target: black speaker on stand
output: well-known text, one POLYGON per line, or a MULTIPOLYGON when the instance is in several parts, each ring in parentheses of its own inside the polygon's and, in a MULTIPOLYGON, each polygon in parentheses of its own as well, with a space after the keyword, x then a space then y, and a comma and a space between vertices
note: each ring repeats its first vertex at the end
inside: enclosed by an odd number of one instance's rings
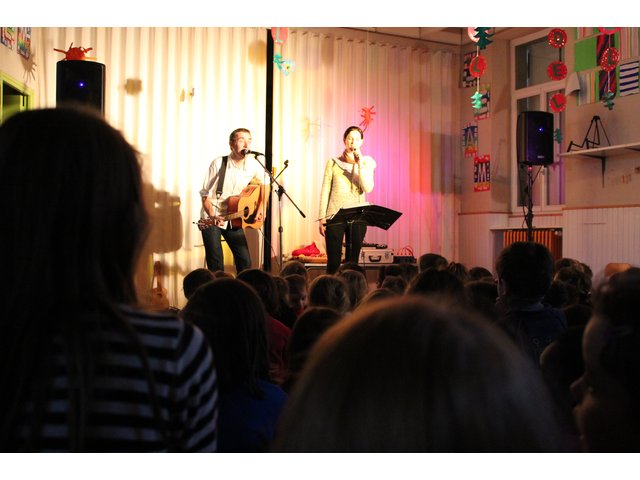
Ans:
POLYGON ((105 73, 105 65, 97 62, 82 60, 62 60, 57 62, 56 105, 61 106, 67 104, 82 104, 97 109, 100 113, 104 115, 104 95, 105 73))
POLYGON ((527 205, 527 211, 525 215, 525 221, 527 225, 527 241, 533 241, 533 166, 545 166, 553 163, 554 154, 553 149, 553 125, 554 117, 552 113, 540 111, 524 111, 519 114, 517 120, 517 160, 519 165, 526 166, 527 170, 527 185, 526 189, 527 205))

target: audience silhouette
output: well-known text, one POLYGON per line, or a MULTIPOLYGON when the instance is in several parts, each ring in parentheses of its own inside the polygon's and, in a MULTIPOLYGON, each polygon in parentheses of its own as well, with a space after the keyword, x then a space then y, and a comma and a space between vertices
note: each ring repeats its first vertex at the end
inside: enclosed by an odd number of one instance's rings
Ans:
POLYGON ((551 284, 553 271, 553 259, 550 252, 544 245, 533 242, 515 242, 502 250, 496 262, 499 298, 497 303, 498 315, 498 322, 515 342, 538 364, 541 352, 567 327, 565 314, 560 310, 541 303, 551 284))
POLYGON ((270 381, 267 336, 266 312, 262 302, 255 289, 241 280, 229 278, 218 278, 198 288, 181 312, 183 318, 201 328, 212 347, 218 371, 220 398, 218 425, 218 444, 220 452, 259 452, 267 449, 273 437, 275 426, 287 397, 283 390, 270 381))
POLYGON ((340 321, 326 332, 312 348, 305 367, 285 407, 273 447, 275 452, 529 452, 562 451, 565 446, 552 410, 552 404, 538 369, 493 325, 451 305, 439 305, 425 298, 404 296, 373 303, 340 321))
POLYGON ((640 302, 640 268, 633 267, 613 275, 598 288, 594 297, 594 310, 583 334, 583 353, 585 372, 571 387, 574 397, 578 403, 575 409, 575 418, 584 450, 591 452, 637 452, 640 448, 640 422, 638 412, 640 401, 640 302))
POLYGON ((0 208, 6 234, 0 235, 0 271, 10 279, 1 291, 0 387, 0 451, 91 451, 95 452, 214 451, 216 447, 217 386, 212 353, 201 331, 169 314, 139 310, 134 277, 139 256, 148 232, 149 220, 143 200, 142 179, 137 153, 117 130, 92 111, 69 107, 28 111, 15 114, 0 124, 0 187, 4 195, 0 208))

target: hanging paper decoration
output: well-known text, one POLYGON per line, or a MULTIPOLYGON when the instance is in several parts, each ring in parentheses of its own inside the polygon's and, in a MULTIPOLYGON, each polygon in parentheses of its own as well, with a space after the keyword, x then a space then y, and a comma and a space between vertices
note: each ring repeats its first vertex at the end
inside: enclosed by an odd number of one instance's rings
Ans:
POLYGON ((608 35, 612 35, 621 31, 621 27, 598 27, 598 30, 603 34, 608 35))
POLYGON ((567 101, 566 96, 562 93, 555 93, 551 98, 549 104, 550 109, 554 112, 557 113, 561 112, 565 109, 567 105, 567 101))
POLYGON ((374 112, 375 106, 369 107, 361 107, 361 115, 362 121, 359 125, 365 132, 369 125, 374 119, 373 117, 378 112, 374 112))
POLYGON ((478 89, 470 98, 472 99, 472 105, 475 110, 479 110, 482 106, 482 94, 481 94, 478 89))
POLYGON ((619 51, 614 47, 609 47, 604 50, 601 58, 600 65, 601 69, 605 71, 610 71, 614 70, 617 66, 620 56, 619 51))
POLYGON ((476 156, 474 159, 474 192, 489 191, 491 183, 490 182, 490 155, 486 155, 482 156, 476 156))
POLYGON ((85 54, 94 49, 91 48, 73 47, 73 41, 67 51, 55 48, 53 50, 58 52, 65 53, 65 57, 64 60, 95 60, 97 57, 87 57, 85 54))
POLYGON ((288 35, 288 28, 286 27, 271 27, 271 35, 275 43, 279 44, 283 44, 287 39, 288 35))
POLYGON ((472 77, 478 78, 483 75, 487 66, 487 62, 485 58, 481 55, 475 55, 471 60, 469 66, 469 72, 472 77))
POLYGON ((603 102, 604 106, 610 110, 613 110, 614 106, 613 98, 615 97, 615 93, 611 91, 608 91, 603 97, 603 102))
POLYGON ((475 78, 471 75, 470 70, 470 64, 472 59, 474 58, 475 54, 474 52, 468 52, 464 54, 463 58, 462 85, 464 88, 473 86, 475 82, 475 78))
POLYGON ((10 49, 12 49, 15 41, 14 33, 15 33, 14 27, 0 27, 0 43, 1 43, 10 49))
POLYGON ((568 71, 566 66, 564 62, 559 60, 554 62, 550 63, 547 69, 547 74, 551 80, 563 80, 567 75, 568 71))
POLYGON ((620 29, 616 27, 599 27, 598 30, 603 33, 597 37, 597 53, 598 63, 601 69, 599 77, 600 83, 600 97, 605 107, 612 111, 614 107, 613 97, 615 98, 617 88, 616 73, 615 71, 618 65, 620 58, 620 54, 617 48, 614 47, 614 34, 620 29))
POLYGON ((562 142, 562 133, 560 129, 561 128, 558 128, 554 130, 554 135, 553 133, 554 139, 554 141, 559 144, 563 143, 562 142))
POLYGON ((493 34, 488 33, 488 30, 492 27, 476 27, 476 32, 475 36, 478 40, 477 43, 480 49, 485 49, 493 41, 489 39, 493 34))
POLYGON ((17 27, 17 53, 24 57, 25 59, 29 59, 31 55, 31 27, 17 27))
POLYGON ((295 62, 291 60, 284 59, 280 53, 276 53, 274 56, 274 62, 280 71, 286 75, 287 75, 295 70, 295 62))
POLYGON ((486 58, 480 55, 480 50, 485 49, 488 44, 493 42, 488 38, 493 35, 488 33, 489 27, 475 27, 475 33, 473 37, 477 39, 476 46, 476 55, 469 60, 469 75, 476 79, 476 92, 470 97, 472 100, 472 106, 475 110, 474 117, 479 118, 486 118, 481 110, 485 105, 488 112, 488 94, 484 95, 480 93, 480 78, 484 73, 487 67, 487 63, 486 58), (483 97, 486 101, 483 103, 483 97))
MULTIPOLYGON (((568 71, 566 65, 562 60, 562 54, 561 50, 567 42, 567 35, 565 29, 556 28, 551 29, 547 37, 548 44, 558 50, 558 60, 551 62, 547 68, 547 73, 550 79, 554 81, 564 80, 567 76, 568 71)), ((567 105, 567 98, 564 93, 555 93, 549 100, 548 109, 555 113, 559 113, 565 110, 567 105)), ((554 138, 557 143, 561 145, 562 137, 561 131, 559 128, 554 131, 554 138)))
POLYGON ((566 44, 567 40, 567 35, 564 29, 552 29, 548 35, 548 42, 552 47, 557 48, 562 48, 566 44))
POLYGON ((468 124, 463 130, 462 142, 464 157, 469 158, 473 157, 477 154, 478 150, 478 126, 476 125, 468 124))
POLYGON ((624 61, 620 64, 619 73, 620 84, 619 89, 619 96, 625 96, 640 93, 640 61, 636 59, 624 61))
POLYGON ((490 89, 489 85, 482 85, 478 92, 476 92, 480 94, 479 103, 479 108, 474 110, 474 120, 480 120, 489 118, 490 104, 490 89))

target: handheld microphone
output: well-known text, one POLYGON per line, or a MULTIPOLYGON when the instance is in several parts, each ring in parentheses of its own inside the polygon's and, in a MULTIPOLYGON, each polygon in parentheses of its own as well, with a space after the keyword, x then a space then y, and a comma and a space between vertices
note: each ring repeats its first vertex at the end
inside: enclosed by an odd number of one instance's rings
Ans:
POLYGON ((249 154, 256 156, 264 156, 264 154, 256 151, 253 151, 248 149, 244 149, 240 151, 244 155, 251 155, 249 154))

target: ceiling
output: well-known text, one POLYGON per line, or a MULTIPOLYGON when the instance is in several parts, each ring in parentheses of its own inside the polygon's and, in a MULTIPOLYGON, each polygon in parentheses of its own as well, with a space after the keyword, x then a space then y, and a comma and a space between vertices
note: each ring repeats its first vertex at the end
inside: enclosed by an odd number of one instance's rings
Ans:
MULTIPOLYGON (((420 40, 458 46, 472 43, 472 41, 467 32, 469 27, 369 27, 367 28, 353 28, 351 29, 372 32, 382 35, 388 35, 416 40, 420 40)), ((520 37, 539 30, 544 27, 494 27, 494 38, 508 40, 520 37)))

